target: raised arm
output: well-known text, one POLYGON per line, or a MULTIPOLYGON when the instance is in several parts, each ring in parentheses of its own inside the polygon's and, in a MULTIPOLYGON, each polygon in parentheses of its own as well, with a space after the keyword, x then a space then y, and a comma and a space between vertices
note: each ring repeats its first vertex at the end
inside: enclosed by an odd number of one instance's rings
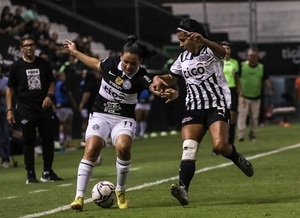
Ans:
POLYGON ((190 39, 199 43, 211 49, 215 55, 221 58, 224 58, 226 54, 226 50, 223 47, 223 46, 215 42, 203 37, 201 34, 194 32, 190 32, 188 33, 189 39, 190 39))
POLYGON ((89 67, 95 70, 102 72, 102 70, 100 66, 101 62, 101 61, 96 58, 92 57, 89 56, 77 50, 75 43, 67 39, 66 39, 64 43, 63 42, 64 47, 68 49, 72 55, 76 57, 79 60, 89 67))

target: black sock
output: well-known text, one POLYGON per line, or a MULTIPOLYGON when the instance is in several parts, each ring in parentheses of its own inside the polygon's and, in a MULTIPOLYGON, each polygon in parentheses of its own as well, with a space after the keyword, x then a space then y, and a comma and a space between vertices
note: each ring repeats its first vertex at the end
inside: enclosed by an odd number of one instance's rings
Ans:
POLYGON ((232 145, 232 153, 230 155, 226 156, 223 156, 231 160, 236 164, 239 160, 239 154, 238 154, 234 145, 232 145))
POLYGON ((188 191, 189 186, 192 179, 194 175, 195 171, 195 161, 181 161, 180 167, 179 170, 179 185, 181 186, 185 186, 185 190, 188 191))

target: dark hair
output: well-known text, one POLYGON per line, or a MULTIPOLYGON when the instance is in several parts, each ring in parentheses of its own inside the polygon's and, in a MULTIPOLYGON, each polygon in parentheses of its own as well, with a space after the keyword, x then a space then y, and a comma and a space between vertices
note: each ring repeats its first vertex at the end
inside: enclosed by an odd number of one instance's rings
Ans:
POLYGON ((23 36, 22 36, 20 40, 20 45, 22 46, 24 41, 27 40, 33 40, 35 44, 35 39, 33 35, 27 34, 23 36))
POLYGON ((137 37, 134 35, 129 35, 127 39, 127 43, 125 44, 123 48, 123 52, 122 53, 126 52, 138 55, 142 60, 147 59, 156 54, 158 53, 155 50, 151 49, 150 49, 146 46, 138 42, 137 41, 137 37))
POLYGON ((184 29, 185 30, 189 32, 195 32, 200 33, 203 37, 207 38, 208 37, 206 32, 202 24, 198 22, 197 21, 192 19, 187 18, 185 19, 180 21, 178 28, 184 29))
POLYGON ((221 41, 220 44, 223 45, 228 46, 232 48, 234 45, 234 44, 228 41, 221 41))

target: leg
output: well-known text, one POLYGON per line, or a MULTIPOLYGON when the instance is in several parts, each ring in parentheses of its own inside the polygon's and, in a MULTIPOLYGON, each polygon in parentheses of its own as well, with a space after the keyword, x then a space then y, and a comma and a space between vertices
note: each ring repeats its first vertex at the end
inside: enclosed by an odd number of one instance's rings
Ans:
POLYGON ((5 168, 9 168, 10 156, 10 148, 9 131, 9 127, 8 123, 6 119, 6 114, 3 110, 3 112, 0 112, 0 133, 1 131, 0 138, 0 152, 2 160, 2 166, 5 168))
POLYGON ((66 121, 65 126, 65 131, 66 143, 66 147, 73 147, 72 137, 73 131, 72 127, 73 123, 73 112, 70 108, 70 113, 66 121))
POLYGON ((135 123, 133 119, 127 119, 118 123, 112 130, 111 135, 112 141, 115 146, 117 159, 116 157, 117 182, 116 191, 118 205, 120 209, 124 209, 128 208, 128 202, 125 196, 125 188, 129 171, 131 164, 131 151, 132 143, 134 135, 135 127, 135 123))
POLYGON ((230 111, 231 116, 230 120, 229 133, 229 142, 230 144, 234 144, 235 138, 235 130, 237 118, 237 112, 235 111, 230 111))
POLYGON ((260 109, 261 101, 260 99, 256 100, 252 100, 251 103, 250 107, 252 116, 251 123, 250 129, 251 127, 250 136, 250 140, 251 140, 255 139, 255 135, 257 131, 259 120, 260 109))
POLYGON ((36 178, 35 169, 35 164, 34 149, 36 138, 36 126, 34 122, 30 121, 29 120, 26 124, 22 124, 21 129, 22 127, 22 133, 24 140, 24 150, 23 148, 24 154, 24 159, 25 165, 27 172, 27 179, 26 184, 35 183, 39 182, 38 181, 36 178))
POLYGON ((241 97, 239 99, 238 110, 237 127, 237 132, 239 141, 243 141, 244 140, 244 136, 246 127, 246 122, 248 114, 249 108, 248 100, 245 99, 241 97))
POLYGON ((100 153, 102 148, 104 145, 104 140, 101 138, 97 136, 91 136, 86 140, 86 144, 83 158, 80 162, 78 169, 77 177, 77 181, 76 196, 74 201, 70 205, 73 210, 82 211, 83 207, 83 201, 87 186, 93 172, 94 163, 97 159, 100 153))
POLYGON ((116 164, 117 175, 117 179, 116 192, 118 200, 118 205, 120 209, 124 209, 128 208, 128 203, 125 197, 125 187, 127 179, 131 164, 131 150, 132 140, 131 136, 124 134, 120 135, 119 135, 115 141, 115 145, 117 157, 116 164))
POLYGON ((54 125, 55 125, 53 116, 52 115, 52 111, 46 111, 43 113, 41 113, 41 117, 40 117, 38 126, 38 130, 41 140, 43 151, 43 161, 44 167, 43 171, 42 176, 39 181, 46 182, 60 181, 64 179, 57 176, 55 172, 53 171, 52 167, 54 159, 54 134, 51 130, 50 132, 49 129, 54 129, 54 125))
POLYGON ((183 147, 183 152, 179 170, 179 186, 175 184, 171 184, 171 194, 179 201, 182 206, 189 204, 188 197, 188 191, 190 184, 195 172, 195 162, 199 144, 202 140, 205 134, 206 128, 202 125, 196 124, 184 125, 182 129, 183 147))
POLYGON ((213 142, 214 150, 221 154, 225 157, 233 161, 233 163, 239 167, 243 172, 245 174, 249 177, 253 176, 254 173, 253 170, 252 164, 244 158, 241 154, 237 153, 236 149, 234 145, 229 144, 228 139, 228 132, 229 126, 226 122, 222 121, 215 121, 209 128, 209 130, 211 134, 213 142))
POLYGON ((136 129, 135 134, 136 132, 136 137, 139 137, 140 135, 141 128, 142 116, 142 110, 138 109, 135 110, 136 122, 136 129))
POLYGON ((143 110, 142 113, 142 118, 140 132, 140 136, 144 137, 147 127, 147 121, 149 113, 149 111, 147 110, 143 110))

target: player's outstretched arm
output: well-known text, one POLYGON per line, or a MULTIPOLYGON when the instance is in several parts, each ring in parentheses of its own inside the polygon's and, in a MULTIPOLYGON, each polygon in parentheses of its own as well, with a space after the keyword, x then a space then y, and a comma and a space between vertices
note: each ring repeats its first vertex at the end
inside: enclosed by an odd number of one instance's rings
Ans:
POLYGON ((63 42, 64 47, 68 49, 72 55, 76 57, 79 60, 89 67, 95 70, 100 71, 101 71, 100 65, 101 63, 101 61, 96 58, 92 57, 89 56, 77 50, 76 45, 75 43, 67 39, 66 39, 64 43, 63 42))

